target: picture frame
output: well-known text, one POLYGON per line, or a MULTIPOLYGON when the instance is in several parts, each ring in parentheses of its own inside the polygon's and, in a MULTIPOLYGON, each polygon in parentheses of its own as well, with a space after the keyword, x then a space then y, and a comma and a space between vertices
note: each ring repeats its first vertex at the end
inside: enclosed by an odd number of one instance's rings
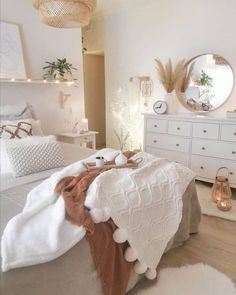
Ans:
POLYGON ((25 67, 23 52, 21 39, 20 34, 19 25, 2 21, 0 21, 0 65, 1 63, 0 72, 0 79, 26 79, 27 77, 25 67))

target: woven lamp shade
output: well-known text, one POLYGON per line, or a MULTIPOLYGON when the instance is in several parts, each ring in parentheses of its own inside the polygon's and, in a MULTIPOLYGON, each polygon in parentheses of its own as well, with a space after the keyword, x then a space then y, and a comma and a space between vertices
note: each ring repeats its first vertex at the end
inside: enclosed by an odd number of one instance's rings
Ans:
POLYGON ((41 15, 41 19, 43 23, 47 24, 47 25, 59 28, 69 28, 80 27, 88 25, 90 21, 90 17, 91 13, 95 10, 96 6, 96 0, 33 0, 33 6, 38 9, 41 15))

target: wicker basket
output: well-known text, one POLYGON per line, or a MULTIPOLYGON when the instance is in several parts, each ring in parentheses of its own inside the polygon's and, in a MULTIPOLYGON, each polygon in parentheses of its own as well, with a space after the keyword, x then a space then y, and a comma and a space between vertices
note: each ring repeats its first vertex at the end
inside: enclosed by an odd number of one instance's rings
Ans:
POLYGON ((41 21, 50 26, 61 28, 69 28, 80 27, 88 25, 90 21, 90 17, 91 13, 96 7, 96 0, 33 0, 33 6, 38 9, 41 15, 41 21))

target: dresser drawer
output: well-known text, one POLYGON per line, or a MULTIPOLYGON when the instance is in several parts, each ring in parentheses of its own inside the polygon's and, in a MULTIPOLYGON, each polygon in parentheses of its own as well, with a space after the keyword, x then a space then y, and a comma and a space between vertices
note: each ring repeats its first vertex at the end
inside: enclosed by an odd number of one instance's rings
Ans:
POLYGON ((212 141, 200 140, 194 139, 192 142, 192 154, 215 157, 216 158, 223 158, 227 159, 236 160, 236 144, 223 142, 216 141, 212 141))
POLYGON ((147 134, 147 140, 146 145, 148 146, 155 147, 163 149, 172 150, 181 152, 188 153, 190 148, 190 140, 188 139, 183 138, 175 136, 166 135, 162 134, 154 134, 151 133, 147 134))
POLYGON ((75 143, 78 143, 76 144, 91 142, 93 140, 93 136, 89 135, 86 135, 79 137, 75 139, 75 143))
POLYGON ((168 124, 168 134, 178 135, 183 136, 190 136, 191 134, 191 128, 192 124, 189 122, 171 121, 169 121, 168 124))
POLYGON ((166 133, 167 131, 167 120, 159 119, 147 119, 147 132, 153 132, 162 133, 166 133))
POLYGON ((194 123, 193 126, 193 137, 207 139, 218 139, 219 137, 219 125, 217 124, 212 124, 198 123, 194 123))
POLYGON ((217 170, 221 167, 226 167, 228 168, 230 173, 229 176, 229 181, 235 184, 236 184, 236 162, 229 161, 220 159, 215 160, 214 158, 198 156, 192 156, 191 163, 191 169, 196 172, 198 176, 205 178, 211 179, 214 181, 216 174, 217 170))
POLYGON ((222 125, 221 130, 221 138, 222 140, 231 141, 236 141, 236 125, 222 125))
POLYGON ((188 167, 189 165, 189 155, 184 153, 175 152, 162 149, 155 148, 149 147, 147 147, 146 152, 147 152, 153 155, 161 158, 165 158, 171 161, 172 161, 183 164, 183 165, 188 167))

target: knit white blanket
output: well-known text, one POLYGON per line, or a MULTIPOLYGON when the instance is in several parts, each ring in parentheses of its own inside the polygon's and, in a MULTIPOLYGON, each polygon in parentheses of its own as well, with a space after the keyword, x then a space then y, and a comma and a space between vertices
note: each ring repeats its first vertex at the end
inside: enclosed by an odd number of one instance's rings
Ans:
MULTIPOLYGON (((192 171, 178 164, 169 162, 163 159, 158 159, 146 153, 138 153, 134 158, 142 157, 144 161, 140 164, 140 168, 135 170, 127 169, 114 169, 99 175, 91 185, 87 193, 86 206, 91 209, 91 214, 95 222, 106 221, 110 216, 118 227, 113 236, 116 242, 129 241, 131 247, 126 250, 125 257, 129 262, 138 259, 135 265, 135 272, 140 273, 146 272, 148 278, 153 278, 155 274, 155 269, 161 257, 168 242, 177 230, 182 216, 182 196, 188 185, 195 176, 192 171)), ((47 262, 56 258, 65 253, 84 237, 86 229, 70 224, 66 219, 63 197, 55 196, 54 189, 59 180, 68 175, 77 175, 85 169, 81 160, 54 174, 48 179, 31 191, 28 195, 26 205, 23 212, 11 219, 4 230, 1 243, 2 269, 4 271, 14 268, 47 262)), ((98 153, 109 160, 114 156, 114 152, 103 150, 98 153)), ((98 154, 88 159, 90 161, 98 154)))

